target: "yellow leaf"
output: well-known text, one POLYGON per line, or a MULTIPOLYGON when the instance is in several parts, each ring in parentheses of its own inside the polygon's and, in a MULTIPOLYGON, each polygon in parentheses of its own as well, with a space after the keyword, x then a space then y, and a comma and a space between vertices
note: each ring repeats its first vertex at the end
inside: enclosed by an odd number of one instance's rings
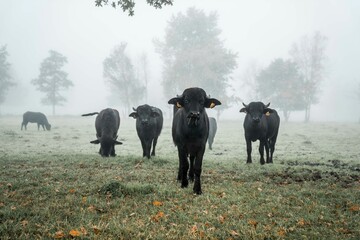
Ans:
POLYGON ((64 235, 63 231, 57 231, 54 236, 55 240, 56 239, 64 238, 65 237, 65 233, 64 235))
POLYGON ((72 237, 76 237, 81 236, 81 232, 77 230, 73 230, 75 229, 71 230, 69 233, 72 237))
POLYGON ((156 215, 152 217, 152 220, 156 222, 157 222, 164 216, 164 212, 160 211, 156 214, 156 215))
POLYGON ((87 197, 85 196, 83 197, 82 198, 82 202, 84 205, 87 201, 87 197))
POLYGON ((161 206, 164 204, 162 202, 158 201, 153 201, 153 205, 156 206, 161 206))
POLYGON ((304 219, 302 218, 299 220, 298 220, 297 224, 300 226, 304 226, 306 223, 304 219))
POLYGON ((286 234, 286 229, 282 227, 280 228, 279 229, 277 232, 278 235, 282 237, 284 237, 286 234))

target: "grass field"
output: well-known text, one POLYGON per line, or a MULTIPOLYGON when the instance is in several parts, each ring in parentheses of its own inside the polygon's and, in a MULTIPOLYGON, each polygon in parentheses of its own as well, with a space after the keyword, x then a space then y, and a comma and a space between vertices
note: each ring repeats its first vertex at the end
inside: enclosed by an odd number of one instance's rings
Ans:
POLYGON ((273 163, 261 167, 257 149, 258 143, 253 144, 253 164, 246 164, 246 154, 242 123, 238 121, 224 121, 218 123, 218 130, 212 151, 207 149, 204 157, 202 179, 203 196, 192 195, 192 183, 188 189, 181 189, 176 177, 178 164, 177 151, 171 140, 170 121, 166 121, 158 143, 157 156, 149 160, 142 158, 141 146, 135 131, 135 121, 131 119, 121 122, 119 138, 124 144, 116 147, 117 156, 113 158, 101 158, 97 153, 99 147, 88 142, 95 139, 94 117, 49 117, 53 128, 50 132, 38 131, 36 124, 28 124, 28 131, 20 131, 21 117, 1 117, 0 122, 0 239, 67 239, 71 238, 88 239, 360 239, 360 124, 340 123, 289 123, 281 125, 273 163))

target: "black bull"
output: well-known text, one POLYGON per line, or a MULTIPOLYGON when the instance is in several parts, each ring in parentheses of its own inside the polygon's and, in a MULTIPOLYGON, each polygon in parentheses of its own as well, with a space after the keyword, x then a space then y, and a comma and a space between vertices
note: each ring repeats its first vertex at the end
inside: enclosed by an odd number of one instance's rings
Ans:
POLYGON ((245 137, 247 149, 247 163, 252 163, 251 155, 252 149, 251 142, 258 140, 260 141, 259 149, 260 157, 260 163, 265 165, 264 154, 264 146, 266 151, 266 163, 273 163, 273 154, 275 150, 275 145, 277 138, 280 122, 280 118, 275 110, 269 108, 270 102, 266 105, 261 102, 252 102, 247 105, 243 103, 244 107, 239 111, 246 113, 243 125, 245 133, 245 137), (270 150, 270 156, 269 153, 269 148, 270 150))
POLYGON ((189 170, 189 180, 194 180, 194 185, 193 190, 195 194, 202 194, 200 178, 202 169, 202 162, 208 136, 209 132, 209 121, 206 113, 205 108, 212 108, 217 105, 221 105, 221 102, 214 98, 210 98, 206 96, 206 92, 200 88, 189 88, 184 90, 183 94, 169 100, 168 103, 176 105, 179 109, 176 113, 173 119, 172 130, 172 137, 174 142, 178 149, 179 163, 179 167, 178 180, 181 180, 181 187, 183 188, 188 186, 188 180, 187 176, 189 170), (189 166, 188 156, 190 160, 190 171, 189 166))
POLYGON ((116 140, 118 136, 117 134, 120 124, 120 117, 118 111, 115 109, 108 108, 103 110, 99 113, 97 112, 86 114, 81 115, 84 116, 89 116, 93 115, 98 114, 95 121, 96 135, 97 139, 89 142, 95 144, 100 144, 99 154, 104 157, 116 156, 115 151, 115 146, 123 143, 116 140))

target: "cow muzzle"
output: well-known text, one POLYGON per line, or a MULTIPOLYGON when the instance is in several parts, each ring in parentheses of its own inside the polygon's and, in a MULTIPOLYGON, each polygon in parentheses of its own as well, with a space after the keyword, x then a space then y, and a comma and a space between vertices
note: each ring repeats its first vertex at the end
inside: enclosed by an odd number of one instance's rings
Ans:
POLYGON ((193 112, 193 111, 189 113, 187 117, 187 120, 188 126, 197 126, 200 118, 200 112, 193 112))

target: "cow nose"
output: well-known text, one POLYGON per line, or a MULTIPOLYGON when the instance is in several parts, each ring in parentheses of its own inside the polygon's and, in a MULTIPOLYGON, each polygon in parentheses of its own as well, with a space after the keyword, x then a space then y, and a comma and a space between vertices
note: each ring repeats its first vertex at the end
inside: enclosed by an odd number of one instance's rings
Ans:
POLYGON ((258 117, 253 117, 253 121, 257 123, 261 122, 260 121, 260 118, 258 117))
POLYGON ((143 120, 142 121, 143 126, 144 125, 148 125, 148 121, 149 120, 145 119, 143 120))
POLYGON ((189 115, 190 118, 197 118, 197 120, 200 116, 200 113, 198 112, 190 112, 189 115))

